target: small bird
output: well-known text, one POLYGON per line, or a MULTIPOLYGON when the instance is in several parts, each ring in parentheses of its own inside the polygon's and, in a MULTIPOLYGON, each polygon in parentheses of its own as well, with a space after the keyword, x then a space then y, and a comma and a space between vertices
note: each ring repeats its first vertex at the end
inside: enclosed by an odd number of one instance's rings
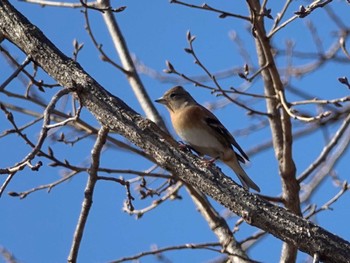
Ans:
POLYGON ((196 102, 194 98, 181 86, 176 86, 167 91, 163 96, 155 101, 165 105, 170 113, 172 124, 177 134, 192 148, 201 155, 206 155, 213 158, 210 162, 220 159, 236 173, 244 188, 248 189, 251 188, 260 193, 260 188, 250 179, 238 162, 244 163, 250 159, 248 157, 230 133, 217 118, 216 116, 207 109, 196 102), (234 151, 232 145, 240 152, 238 153, 234 151))

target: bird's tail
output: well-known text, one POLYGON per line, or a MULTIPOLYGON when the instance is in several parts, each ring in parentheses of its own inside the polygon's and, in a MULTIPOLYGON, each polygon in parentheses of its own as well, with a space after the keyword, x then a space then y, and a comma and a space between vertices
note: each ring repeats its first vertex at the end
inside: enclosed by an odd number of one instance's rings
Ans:
POLYGON ((235 158, 230 159, 232 160, 226 161, 225 160, 225 164, 229 166, 236 174, 241 182, 244 188, 248 189, 251 188, 258 192, 260 192, 260 188, 251 180, 247 174, 240 165, 237 159, 235 158))

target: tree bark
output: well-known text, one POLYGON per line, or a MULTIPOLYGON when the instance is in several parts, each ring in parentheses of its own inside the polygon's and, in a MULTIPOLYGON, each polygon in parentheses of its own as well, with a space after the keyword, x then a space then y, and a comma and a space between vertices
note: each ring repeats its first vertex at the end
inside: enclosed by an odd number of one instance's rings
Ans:
POLYGON ((1 0, 0 5, 0 34, 17 46, 39 66, 57 81, 62 87, 74 90, 80 99, 82 104, 104 125, 120 134, 142 149, 149 155, 162 167, 170 171, 184 181, 212 198, 236 214, 242 217, 250 224, 266 231, 284 241, 294 245, 303 251, 311 255, 320 254, 320 260, 327 262, 349 262, 350 248, 350 243, 314 224, 280 207, 271 204, 248 192, 227 177, 216 167, 205 167, 200 159, 190 153, 183 152, 178 148, 178 143, 152 122, 144 118, 138 114, 120 99, 112 95, 102 87, 82 69, 80 65, 67 57, 50 42, 39 29, 30 23, 25 17, 12 7, 6 0, 1 0))
MULTIPOLYGON (((282 197, 283 203, 287 209, 297 215, 301 216, 301 212, 299 194, 300 188, 299 183, 296 178, 296 167, 293 159, 292 148, 293 144, 292 127, 291 119, 286 110, 279 106, 281 100, 267 100, 267 110, 271 117, 269 119, 276 159, 278 160, 280 174, 282 182, 282 197)), ((254 31, 255 36, 256 48, 259 60, 259 65, 262 68, 268 65, 261 73, 264 84, 265 95, 272 97, 280 97, 279 93, 284 95, 284 87, 279 74, 272 52, 273 49, 267 36, 264 23, 265 16, 259 15, 261 8, 259 1, 251 0, 247 0, 251 14, 252 20, 252 31, 254 31)), ((292 263, 296 262, 297 252, 297 247, 290 243, 283 243, 280 262, 287 263, 292 263)))

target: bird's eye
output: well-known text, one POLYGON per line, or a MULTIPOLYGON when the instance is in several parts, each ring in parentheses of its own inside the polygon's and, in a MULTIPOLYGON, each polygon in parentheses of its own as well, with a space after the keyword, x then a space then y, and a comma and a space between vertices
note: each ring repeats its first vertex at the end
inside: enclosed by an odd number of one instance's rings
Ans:
POLYGON ((177 97, 179 95, 175 93, 171 93, 173 94, 170 94, 170 98, 173 99, 177 97))

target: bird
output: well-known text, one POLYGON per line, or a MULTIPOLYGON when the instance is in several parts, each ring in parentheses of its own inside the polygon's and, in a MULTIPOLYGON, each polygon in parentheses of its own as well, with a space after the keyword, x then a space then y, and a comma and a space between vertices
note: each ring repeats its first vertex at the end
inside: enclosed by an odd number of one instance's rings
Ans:
POLYGON ((231 168, 238 177, 245 189, 251 188, 260 193, 260 188, 251 180, 241 166, 239 162, 244 163, 250 159, 239 145, 231 134, 213 113, 201 105, 181 86, 175 86, 164 93, 162 97, 154 101, 156 102, 165 105, 170 114, 172 124, 175 131, 180 138, 192 149, 200 155, 204 156, 208 156, 212 158, 209 162, 213 162, 219 159, 231 168), (234 150, 233 146, 238 150, 234 150))

